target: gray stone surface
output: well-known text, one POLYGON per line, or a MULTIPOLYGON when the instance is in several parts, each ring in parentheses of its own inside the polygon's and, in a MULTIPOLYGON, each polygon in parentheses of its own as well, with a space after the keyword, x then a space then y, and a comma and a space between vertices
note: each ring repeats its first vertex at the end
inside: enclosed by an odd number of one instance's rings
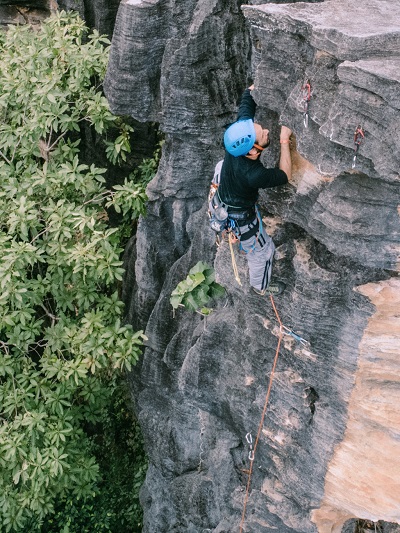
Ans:
POLYGON ((398 58, 384 59, 361 60, 353 62, 346 61, 340 64, 338 69, 338 73, 340 80, 366 90, 377 95, 383 99, 387 105, 396 109, 400 109, 400 92, 399 88, 400 80, 400 59, 398 58))
POLYGON ((290 124, 298 135, 298 150, 323 173, 335 175, 350 168, 354 148, 353 135, 359 123, 366 132, 366 139, 359 148, 358 169, 372 177, 399 182, 399 137, 395 132, 399 121, 398 98, 400 91, 398 69, 400 50, 400 6, 390 1, 379 2, 379 9, 374 8, 370 0, 361 4, 350 0, 331 0, 317 5, 308 4, 245 6, 244 13, 253 26, 253 41, 257 41, 259 47, 255 73, 259 104, 269 108, 274 101, 276 111, 286 123, 290 124), (303 94, 302 87, 309 78, 313 91, 309 108, 310 128, 305 132, 302 122, 303 94))
POLYGON ((0 5, 0 29, 2 25, 5 27, 9 24, 25 24, 25 19, 15 6, 4 6, 0 5))
POLYGON ((307 213, 306 205, 310 203, 310 196, 300 195, 294 197, 292 204, 281 207, 285 212, 287 219, 303 227, 319 241, 325 244, 328 249, 336 255, 350 258, 366 266, 390 269, 394 270, 398 269, 399 255, 399 218, 398 207, 400 203, 400 190, 398 184, 386 183, 355 172, 349 172, 341 175, 318 191, 314 191, 313 203, 307 213))
POLYGON ((123 3, 119 10, 114 34, 109 69, 105 83, 107 95, 114 112, 122 114, 133 114, 137 120, 152 120, 160 123, 164 131, 176 134, 195 134, 200 142, 210 143, 210 127, 219 128, 232 119, 232 110, 246 74, 248 62, 249 40, 245 27, 245 22, 237 2, 229 2, 229 7, 219 0, 199 3, 193 0, 171 4, 164 0, 155 2, 123 3))
POLYGON ((49 0, 0 0, 0 6, 13 6, 34 7, 40 9, 46 9, 48 8, 49 0))
POLYGON ((124 290, 128 319, 135 327, 144 327, 149 340, 143 357, 131 377, 133 395, 150 457, 150 467, 142 494, 145 533, 231 533, 239 530, 249 463, 246 433, 257 433, 279 332, 278 322, 268 300, 260 298, 249 291, 245 258, 236 252, 242 287, 234 280, 229 249, 225 242, 216 252, 206 216, 206 197, 214 165, 223 155, 221 139, 225 125, 234 119, 241 90, 255 77, 258 119, 271 126, 272 147, 265 154, 266 164, 274 165, 278 154, 278 118, 295 129, 298 151, 293 184, 261 195, 262 211, 278 249, 274 272, 287 283, 287 291, 275 301, 282 321, 310 343, 306 348, 285 335, 255 464, 244 532, 316 533, 309 513, 319 507, 324 491, 325 474, 336 445, 342 440, 347 424, 347 403, 354 383, 359 346, 374 308, 368 299, 353 289, 368 282, 388 279, 398 271, 399 236, 398 117, 398 78, 396 50, 399 35, 394 23, 397 6, 387 1, 301 3, 243 6, 233 0, 128 2, 120 4, 105 87, 113 112, 132 115, 137 121, 157 121, 167 136, 158 174, 149 187, 148 215, 140 220, 136 239, 126 251, 127 275, 124 290), (169 301, 171 292, 199 259, 214 265, 218 281, 227 288, 227 296, 214 304, 215 312, 207 319, 179 308, 174 318, 169 301), (308 76, 314 86, 308 130, 303 127, 300 88, 308 76), (356 168, 351 170, 354 129, 361 119, 368 135, 361 146, 356 168))
POLYGON ((366 0, 362 2, 357 2, 353 0, 328 0, 318 5, 303 3, 276 5, 264 4, 255 8, 244 6, 247 15, 254 25, 270 31, 295 31, 306 35, 311 46, 329 53, 340 60, 348 60, 353 61, 366 58, 398 56, 400 45, 400 28, 398 22, 400 15, 400 5, 390 0, 381 0, 378 5, 375 0, 366 0))
POLYGON ((9 24, 26 24, 28 23, 33 25, 40 24, 43 19, 49 16, 50 13, 49 0, 24 0, 18 1, 0 0, 0 28, 6 29, 9 24))

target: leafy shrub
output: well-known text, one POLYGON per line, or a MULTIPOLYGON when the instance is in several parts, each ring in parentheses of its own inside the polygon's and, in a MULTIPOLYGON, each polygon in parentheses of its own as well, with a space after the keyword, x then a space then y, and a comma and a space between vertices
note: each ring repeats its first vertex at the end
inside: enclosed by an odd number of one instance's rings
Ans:
POLYGON ((105 204, 111 202, 124 213, 127 222, 143 213, 146 199, 144 188, 128 181, 114 192, 104 188, 104 169, 80 162, 79 139, 81 128, 85 123, 103 136, 112 128, 120 130, 112 150, 109 144, 103 148, 115 164, 131 149, 128 140, 130 130, 119 117, 112 115, 100 89, 108 59, 108 41, 95 31, 90 34, 79 16, 61 12, 43 23, 37 32, 26 26, 10 27, 6 34, 0 34, 0 417, 0 531, 38 531, 45 518, 56 513, 56 504, 77 509, 76 502, 83 502, 86 509, 98 498, 104 481, 91 428, 104 424, 105 413, 117 390, 120 373, 132 368, 140 355, 144 335, 123 324, 123 305, 118 296, 118 286, 123 274, 120 242, 125 228, 110 228, 105 204))

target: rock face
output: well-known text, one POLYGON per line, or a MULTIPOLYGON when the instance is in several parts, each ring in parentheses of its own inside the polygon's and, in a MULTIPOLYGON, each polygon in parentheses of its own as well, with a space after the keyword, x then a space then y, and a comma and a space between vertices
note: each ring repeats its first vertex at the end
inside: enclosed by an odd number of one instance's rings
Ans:
POLYGON ((239 5, 235 0, 122 1, 117 17, 105 89, 113 111, 158 124, 166 137, 159 172, 148 188, 149 210, 126 254, 127 277, 124 291, 130 323, 145 329, 149 340, 141 362, 131 377, 133 394, 151 463, 142 494, 145 533, 229 533, 233 532, 324 533, 371 531, 375 521, 384 533, 395 532, 400 521, 399 451, 400 433, 399 405, 400 297, 399 261, 400 239, 399 137, 395 127, 399 124, 400 6, 389 0, 328 0, 324 2, 239 5), (222 137, 225 125, 234 120, 241 91, 254 79, 259 121, 271 128, 272 143, 264 162, 274 166, 278 155, 278 118, 293 129, 297 141, 292 148, 293 182, 276 190, 263 191, 260 197, 264 221, 278 248, 273 272, 288 284, 284 295, 275 298, 276 314, 269 301, 250 292, 245 258, 235 251, 242 286, 234 279, 229 248, 225 242, 216 250, 206 214, 206 199, 214 165, 223 157, 222 137), (226 287, 226 298, 216 303, 210 319, 180 309, 174 318, 169 300, 172 291, 199 259, 214 265, 218 281, 226 287), (299 335, 283 335, 270 396, 255 455, 246 510, 242 517, 249 471, 249 432, 254 443, 260 424, 274 358, 281 333, 279 322, 299 335), (303 123, 304 84, 308 80, 312 88, 307 129, 303 123), (365 132, 353 169, 354 131, 360 125, 365 132))
POLYGON ((51 9, 56 8, 55 0, 0 0, 0 28, 5 28, 10 24, 24 24, 29 23, 34 25, 39 23, 45 18, 49 16, 51 9))
POLYGON ((39 23, 53 12, 57 10, 72 10, 77 11, 89 27, 95 28, 102 34, 107 34, 111 37, 120 0, 0 0, 0 28, 9 24, 22 24, 29 23, 34 24, 39 23))
POLYGON ((0 0, 0 6, 12 6, 27 7, 31 7, 39 9, 48 9, 49 7, 49 0, 0 0))
POLYGON ((343 515, 351 516, 367 516, 376 522, 382 517, 394 522, 399 522, 400 464, 394 458, 399 456, 400 446, 398 435, 400 420, 397 406, 400 404, 399 323, 400 295, 400 281, 393 279, 384 283, 368 284, 357 290, 369 298, 375 306, 375 312, 370 318, 359 348, 359 356, 354 388, 351 395, 348 408, 349 418, 343 440, 336 448, 327 471, 324 496, 321 507, 312 514, 321 532, 340 531, 341 519, 343 515), (332 530, 332 518, 336 521, 332 530))

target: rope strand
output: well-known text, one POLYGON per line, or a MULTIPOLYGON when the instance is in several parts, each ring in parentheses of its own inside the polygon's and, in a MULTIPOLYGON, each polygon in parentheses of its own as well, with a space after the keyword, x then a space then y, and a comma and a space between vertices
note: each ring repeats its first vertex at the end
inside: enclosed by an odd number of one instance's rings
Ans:
MULTIPOLYGON (((275 305, 272 295, 270 295, 271 304, 274 311, 280 327, 280 332, 275 355, 270 375, 269 382, 264 405, 261 418, 259 425, 257 434, 254 445, 253 456, 255 459, 255 454, 262 430, 271 392, 276 367, 279 355, 281 343, 283 336, 283 326, 275 305)), ((245 520, 246 510, 249 496, 254 460, 250 462, 250 465, 248 479, 240 527, 240 533, 242 533, 245 520)))

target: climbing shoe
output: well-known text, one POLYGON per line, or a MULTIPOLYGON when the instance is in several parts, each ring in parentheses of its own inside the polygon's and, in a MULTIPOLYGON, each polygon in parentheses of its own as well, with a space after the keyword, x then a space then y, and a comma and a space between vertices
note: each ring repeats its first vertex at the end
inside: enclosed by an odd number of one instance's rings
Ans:
POLYGON ((284 282, 278 281, 274 281, 269 284, 267 288, 263 290, 259 290, 252 287, 253 291, 257 294, 261 295, 262 296, 267 295, 271 295, 273 296, 281 294, 285 290, 286 286, 284 282))

